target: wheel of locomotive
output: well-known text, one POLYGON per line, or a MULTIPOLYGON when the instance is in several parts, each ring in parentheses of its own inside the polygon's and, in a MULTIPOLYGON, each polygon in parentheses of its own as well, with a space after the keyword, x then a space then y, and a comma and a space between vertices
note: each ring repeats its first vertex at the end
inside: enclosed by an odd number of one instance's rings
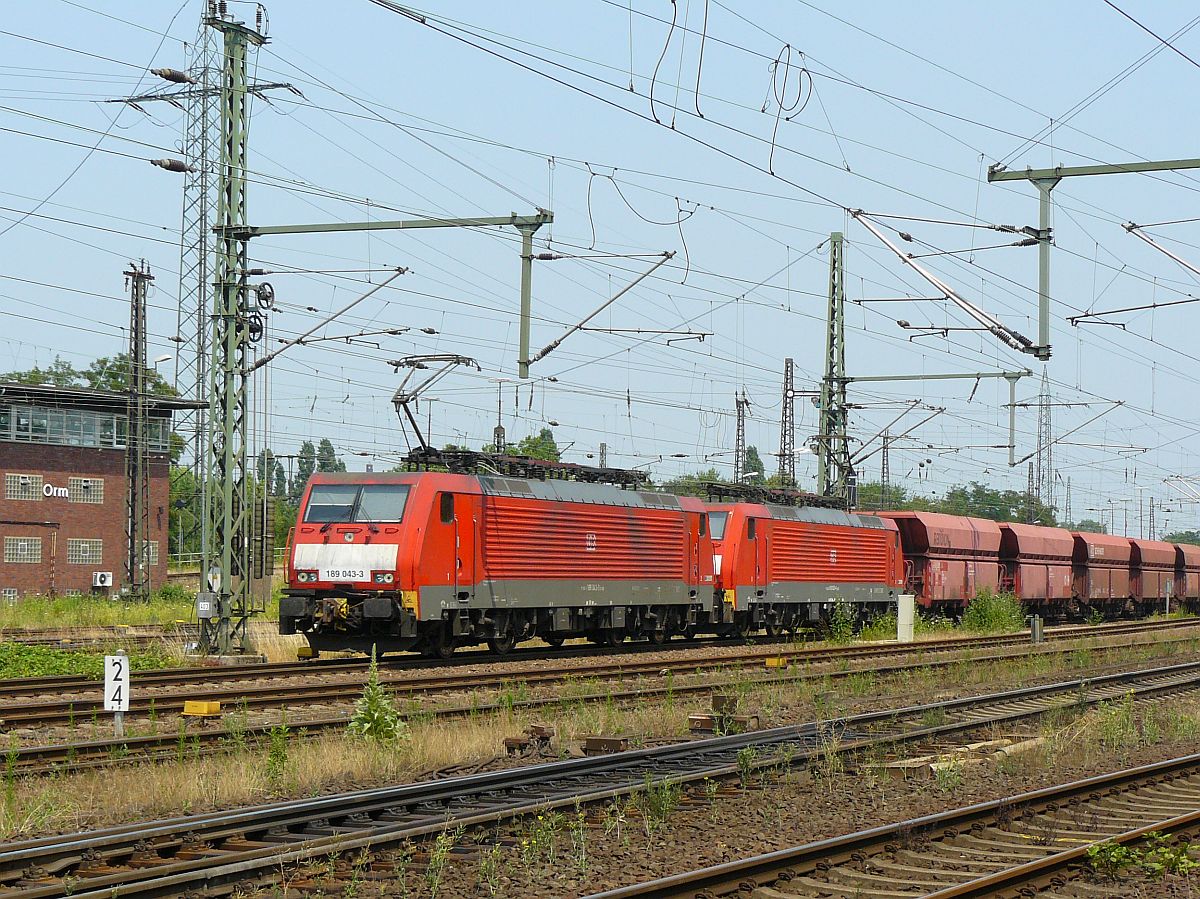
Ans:
POLYGON ((648 631, 647 636, 650 642, 656 645, 662 645, 666 643, 669 638, 669 630, 664 626, 648 631))
POLYGON ((453 637, 449 633, 447 627, 443 624, 435 629, 430 635, 426 646, 423 650, 423 655, 430 658, 436 658, 445 661, 452 657, 456 647, 453 637))
POLYGON ((516 643, 515 635, 510 629, 497 636, 488 639, 487 644, 489 648, 494 654, 503 656, 509 654, 513 649, 516 643))
POLYGON ((784 631, 784 627, 780 624, 771 622, 765 625, 765 630, 768 637, 772 638, 776 638, 782 635, 784 631))

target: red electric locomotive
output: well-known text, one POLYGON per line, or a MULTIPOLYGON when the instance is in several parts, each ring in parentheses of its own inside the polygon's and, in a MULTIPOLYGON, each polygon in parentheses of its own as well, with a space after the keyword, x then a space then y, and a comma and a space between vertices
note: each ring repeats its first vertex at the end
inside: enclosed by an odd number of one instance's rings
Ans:
POLYGON ((287 586, 280 604, 280 632, 304 634, 314 649, 415 650, 446 657, 458 646, 486 641, 498 654, 535 635, 556 646, 569 636, 586 636, 596 643, 613 644, 630 636, 660 641, 705 619, 713 604, 713 557, 706 510, 698 499, 565 480, 537 480, 430 472, 315 474, 305 492, 291 541, 287 586))
POLYGON ((887 610, 904 587, 904 567, 896 524, 873 515, 848 513, 833 509, 744 503, 709 505, 718 596, 724 606, 719 619, 732 622, 734 631, 744 634, 763 627, 772 635, 827 619, 834 602, 842 601, 858 608, 866 618, 887 610))

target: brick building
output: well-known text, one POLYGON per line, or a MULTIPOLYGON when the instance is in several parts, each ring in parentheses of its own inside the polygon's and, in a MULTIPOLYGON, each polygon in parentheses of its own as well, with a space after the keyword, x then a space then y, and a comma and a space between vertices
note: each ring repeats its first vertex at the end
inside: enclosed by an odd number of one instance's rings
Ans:
MULTIPOLYGON (((0 476, 4 481, 0 500, 0 599, 12 600, 26 594, 111 593, 125 581, 127 552, 127 492, 125 472, 126 394, 55 386, 0 383, 0 476)), ((148 436, 150 464, 148 554, 151 585, 157 587, 166 582, 169 508, 169 440, 172 411, 189 406, 188 402, 157 396, 150 401, 148 436)))

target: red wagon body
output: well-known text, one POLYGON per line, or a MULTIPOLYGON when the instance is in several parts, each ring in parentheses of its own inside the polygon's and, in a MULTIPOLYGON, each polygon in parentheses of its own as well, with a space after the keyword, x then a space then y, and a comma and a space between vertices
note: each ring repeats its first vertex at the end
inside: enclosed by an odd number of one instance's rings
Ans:
POLYGON ((1000 559, 1003 571, 1001 588, 1020 597, 1024 602, 1040 606, 1064 606, 1072 599, 1072 560, 1074 541, 1070 531, 1020 523, 1001 522, 1000 559))
POLYGON ((1073 532, 1074 544, 1073 562, 1075 599, 1085 603, 1104 602, 1127 599, 1131 594, 1131 564, 1132 547, 1130 541, 1126 538, 1102 534, 1073 532))
POLYGON ((1176 545, 1163 542, 1137 539, 1130 539, 1131 549, 1131 594, 1135 601, 1163 608, 1167 600, 1173 596, 1176 573, 1176 545))
POLYGON ((982 589, 998 590, 1000 579, 999 557, 1001 538, 1000 526, 994 521, 927 512, 879 512, 881 517, 892 519, 898 526, 907 568, 907 590, 917 596, 918 603, 926 607, 939 606, 962 607, 982 589))

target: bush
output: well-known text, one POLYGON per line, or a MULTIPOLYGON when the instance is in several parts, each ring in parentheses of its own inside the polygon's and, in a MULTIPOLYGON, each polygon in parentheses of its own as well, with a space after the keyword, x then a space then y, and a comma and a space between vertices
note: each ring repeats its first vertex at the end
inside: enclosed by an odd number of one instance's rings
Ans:
POLYGON ((1023 630, 1025 619, 1024 612, 1019 601, 1014 595, 1007 593, 995 593, 985 587, 970 601, 962 619, 962 625, 965 630, 981 633, 1007 633, 1023 630))
POLYGON ((348 727, 352 735, 387 744, 396 743, 406 735, 407 728, 389 692, 379 681, 376 654, 373 646, 367 680, 363 693, 356 702, 348 727))
POLYGON ((838 600, 833 605, 828 623, 828 641, 834 644, 843 645, 850 643, 854 638, 855 611, 852 605, 842 600, 838 600))

